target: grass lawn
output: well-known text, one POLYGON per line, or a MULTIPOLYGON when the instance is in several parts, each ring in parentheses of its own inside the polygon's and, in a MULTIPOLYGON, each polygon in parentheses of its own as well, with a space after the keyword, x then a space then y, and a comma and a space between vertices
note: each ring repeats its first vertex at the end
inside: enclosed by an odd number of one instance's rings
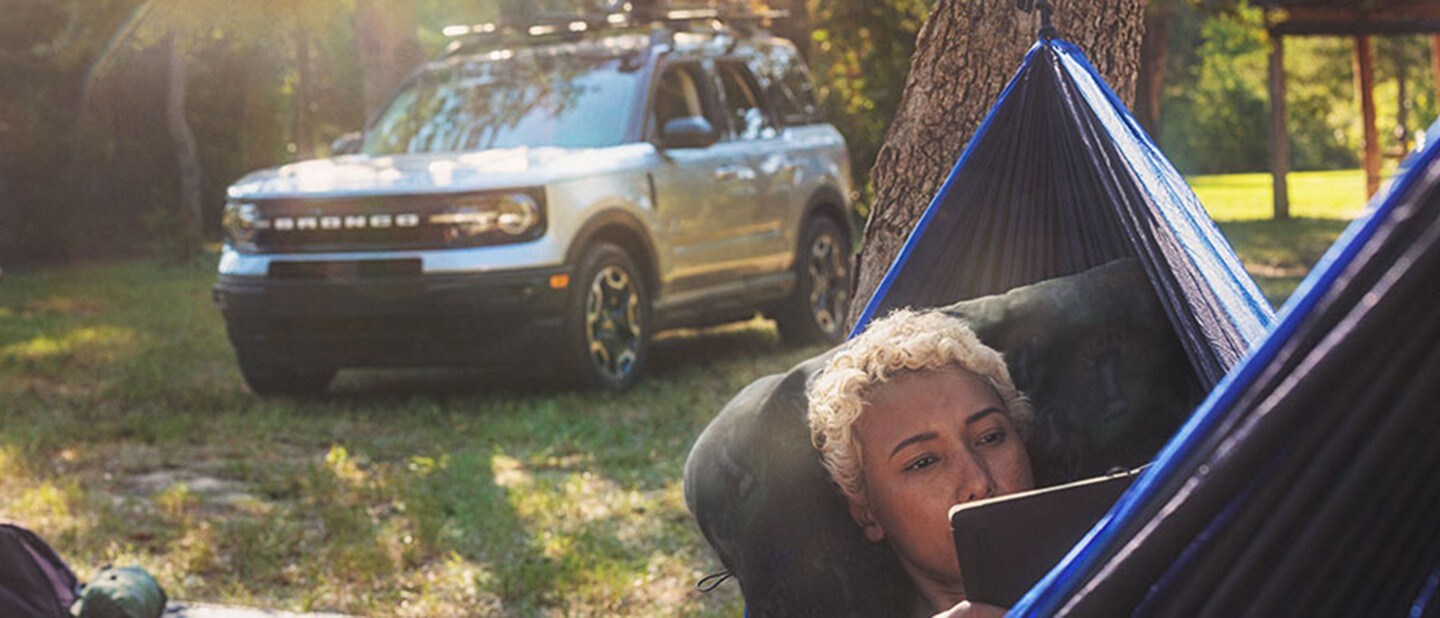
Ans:
MULTIPOLYGON (((677 332, 657 342, 650 378, 626 394, 555 393, 533 384, 515 385, 467 372, 353 372, 342 374, 332 397, 310 401, 260 401, 245 392, 210 296, 212 264, 166 269, 142 261, 9 275, 0 286, 0 515, 25 522, 45 536, 87 577, 102 564, 139 564, 156 574, 173 598, 298 610, 321 609, 398 616, 675 614, 739 616, 742 610, 735 583, 703 596, 692 589, 699 577, 720 568, 684 508, 680 477, 689 444, 718 409, 743 385, 819 351, 783 348, 768 323, 757 321, 699 333, 677 332)), ((1295 212, 1302 220, 1267 222, 1268 186, 1247 175, 1191 179, 1271 298, 1281 301, 1357 209, 1358 172, 1294 175, 1295 212)))
POLYGON ((1278 307, 1293 291, 1312 265, 1321 257, 1348 223, 1365 208, 1364 173, 1356 169, 1335 171, 1291 173, 1288 179, 1292 220, 1272 221, 1272 192, 1270 174, 1240 174, 1190 177, 1189 181, 1201 201, 1240 255, 1250 273, 1258 282, 1268 298, 1278 307))

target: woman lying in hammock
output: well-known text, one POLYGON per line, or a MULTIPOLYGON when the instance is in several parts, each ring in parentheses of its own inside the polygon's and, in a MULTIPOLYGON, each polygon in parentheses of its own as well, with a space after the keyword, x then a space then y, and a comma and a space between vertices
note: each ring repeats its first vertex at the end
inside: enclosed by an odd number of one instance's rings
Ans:
POLYGON ((923 598, 918 607, 955 616, 1001 615, 1001 609, 968 605, 946 514, 952 505, 1032 489, 1034 483, 1024 441, 1033 419, 1030 404, 1015 387, 1001 354, 983 344, 964 322, 936 311, 920 312, 900 310, 872 324, 833 355, 808 386, 811 435, 824 464, 848 502, 851 515, 870 543, 887 543, 923 598))

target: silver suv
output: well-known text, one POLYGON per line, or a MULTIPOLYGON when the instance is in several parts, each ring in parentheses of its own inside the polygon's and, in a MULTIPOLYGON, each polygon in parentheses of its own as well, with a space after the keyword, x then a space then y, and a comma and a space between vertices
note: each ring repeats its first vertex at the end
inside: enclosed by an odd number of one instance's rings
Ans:
POLYGON ((314 393, 325 389, 339 368, 463 365, 561 372, 581 385, 626 388, 641 374, 652 334, 662 329, 709 325, 750 318, 758 311, 776 320, 783 338, 796 342, 838 341, 847 308, 850 246, 849 163, 842 135, 819 117, 810 80, 793 44, 755 29, 676 22, 628 23, 611 18, 607 24, 579 21, 499 34, 492 25, 465 28, 446 56, 424 67, 354 141, 355 153, 254 172, 230 186, 224 215, 226 238, 215 294, 247 384, 260 395, 314 393))

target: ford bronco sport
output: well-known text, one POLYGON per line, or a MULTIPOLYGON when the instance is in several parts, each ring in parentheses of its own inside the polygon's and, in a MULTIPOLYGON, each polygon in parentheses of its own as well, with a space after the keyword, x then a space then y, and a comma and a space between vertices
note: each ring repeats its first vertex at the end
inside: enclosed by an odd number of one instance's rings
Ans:
POLYGON ((231 185, 224 214, 225 241, 215 293, 247 384, 259 395, 323 392, 339 368, 456 365, 558 370, 578 383, 603 388, 627 388, 643 372, 650 336, 661 329, 709 325, 750 318, 760 311, 776 320, 783 339, 800 342, 839 341, 847 310, 851 238, 849 164, 842 135, 820 118, 809 76, 793 44, 742 22, 688 18, 646 20, 619 13, 598 19, 538 23, 520 31, 486 25, 446 28, 457 37, 446 55, 420 70, 354 142, 355 153, 254 172, 231 185))

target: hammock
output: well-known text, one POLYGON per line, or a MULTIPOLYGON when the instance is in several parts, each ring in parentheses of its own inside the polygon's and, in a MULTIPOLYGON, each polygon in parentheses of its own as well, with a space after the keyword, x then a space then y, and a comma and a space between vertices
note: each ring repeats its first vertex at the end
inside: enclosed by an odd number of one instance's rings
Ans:
MULTIPOLYGON (((856 334, 874 317, 900 306, 943 306, 1084 272, 1126 257, 1139 262, 1198 382, 1211 393, 1112 512, 1013 610, 1017 615, 1223 612, 1240 606, 1261 613, 1398 613, 1440 602, 1440 475, 1440 416, 1424 414, 1440 394, 1440 316, 1432 316, 1440 279, 1440 148, 1432 144, 1375 214, 1352 227, 1287 305, 1277 327, 1273 311, 1192 192, 1074 44, 1043 34, 961 155, 857 322, 856 334)), ((702 530, 742 585, 754 615, 882 614, 906 593, 883 556, 864 558, 865 547, 831 547, 817 539, 848 522, 832 506, 839 498, 814 482, 819 467, 805 440, 803 386, 814 359, 781 376, 762 378, 735 398, 697 441, 686 468, 686 498, 702 530), (799 513, 810 513, 811 535, 785 528, 799 513), (822 591, 813 603, 786 590, 805 586, 822 591)))
POLYGON ((1061 275, 1125 254, 1140 258, 1200 378, 1216 389, 1109 516, 1016 607, 1011 615, 1222 614, 1237 610, 1260 615, 1420 615, 1440 609, 1440 414, 1440 322, 1434 310, 1440 278, 1440 143, 1417 155, 1390 195, 1370 216, 1354 223, 1287 305, 1284 319, 1227 379, 1224 375, 1273 320, 1268 307, 1188 188, 1074 45, 1053 38, 1036 44, 913 232, 855 329, 891 306, 930 306, 1061 275))

